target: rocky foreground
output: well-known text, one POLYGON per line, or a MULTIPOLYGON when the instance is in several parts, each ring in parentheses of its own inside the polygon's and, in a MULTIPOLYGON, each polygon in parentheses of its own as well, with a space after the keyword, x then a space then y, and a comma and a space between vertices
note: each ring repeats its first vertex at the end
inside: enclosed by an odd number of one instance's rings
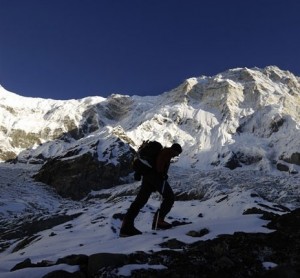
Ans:
POLYGON ((125 265, 134 264, 163 265, 164 269, 141 269, 132 271, 131 277, 231 277, 273 277, 288 278, 299 277, 300 271, 300 208, 280 216, 275 214, 266 213, 262 211, 250 210, 246 213, 260 213, 264 219, 271 220, 267 226, 272 232, 267 234, 263 233, 245 233, 239 232, 232 235, 222 235, 212 240, 201 241, 201 236, 209 231, 190 231, 191 236, 199 237, 199 241, 192 244, 186 244, 175 239, 169 239, 160 246, 167 249, 154 253, 137 252, 130 254, 118 254, 100 253, 89 256, 78 254, 71 255, 60 259, 53 263, 44 261, 34 264, 28 259, 16 265, 11 271, 29 267, 40 267, 63 263, 71 265, 79 265, 79 270, 73 274, 62 270, 52 272, 44 276, 44 278, 75 277, 87 278, 92 277, 121 277, 117 269, 125 265))

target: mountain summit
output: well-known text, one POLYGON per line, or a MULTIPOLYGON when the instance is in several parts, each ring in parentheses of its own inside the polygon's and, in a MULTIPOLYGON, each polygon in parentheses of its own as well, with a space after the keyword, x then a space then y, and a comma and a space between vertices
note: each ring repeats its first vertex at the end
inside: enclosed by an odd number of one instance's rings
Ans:
POLYGON ((88 97, 83 99, 66 101, 36 98, 26 98, 7 91, 0 86, 0 160, 5 161, 13 159, 34 163, 43 163, 51 158, 62 156, 77 147, 76 155, 88 152, 91 145, 97 145, 96 150, 99 160, 103 159, 111 144, 116 138, 135 149, 143 140, 154 139, 167 146, 175 142, 181 143, 184 150, 178 163, 182 167, 207 168, 227 167, 231 169, 245 167, 267 171, 278 168, 294 172, 300 164, 299 143, 300 136, 299 129, 300 79, 288 71, 284 71, 275 66, 270 66, 263 69, 255 68, 238 68, 229 70, 211 77, 202 76, 188 79, 176 88, 160 95, 143 97, 139 96, 113 95, 107 98, 97 97, 88 97))

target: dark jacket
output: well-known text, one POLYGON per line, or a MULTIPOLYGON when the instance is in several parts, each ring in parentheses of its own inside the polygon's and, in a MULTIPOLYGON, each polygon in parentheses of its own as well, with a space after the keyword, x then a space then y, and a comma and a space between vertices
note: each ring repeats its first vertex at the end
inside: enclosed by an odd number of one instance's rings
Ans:
POLYGON ((156 170, 158 174, 162 177, 166 176, 167 175, 170 164, 171 159, 174 157, 174 153, 172 149, 170 148, 163 148, 158 155, 156 161, 156 170))

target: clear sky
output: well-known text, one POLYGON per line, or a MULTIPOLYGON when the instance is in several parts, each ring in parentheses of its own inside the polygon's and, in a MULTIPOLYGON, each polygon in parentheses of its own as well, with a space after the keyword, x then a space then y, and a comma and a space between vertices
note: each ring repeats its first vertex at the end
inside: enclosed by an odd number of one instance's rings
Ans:
POLYGON ((25 96, 61 99, 69 99, 97 95, 105 97, 113 93, 144 95, 157 95, 174 88, 187 78, 204 75, 211 76, 231 68, 275 65, 300 77, 300 0, 145 0, 0 0, 0 84, 6 89, 25 96))

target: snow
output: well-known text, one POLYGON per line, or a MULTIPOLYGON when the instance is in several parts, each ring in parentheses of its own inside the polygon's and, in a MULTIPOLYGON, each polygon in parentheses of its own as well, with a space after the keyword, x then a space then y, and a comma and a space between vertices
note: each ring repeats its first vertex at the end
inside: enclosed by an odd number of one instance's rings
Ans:
MULTIPOLYGON (((183 201, 176 201, 169 215, 169 221, 178 220, 192 222, 166 231, 152 231, 151 226, 153 214, 159 206, 161 201, 159 195, 154 193, 136 219, 135 225, 144 234, 128 238, 119 238, 118 233, 122 222, 113 216, 118 213, 125 213, 135 196, 125 193, 138 187, 139 182, 91 193, 92 198, 76 202, 59 197, 45 185, 33 181, 30 177, 39 167, 21 164, 0 164, 0 193, 1 197, 0 210, 0 224, 13 219, 18 222, 25 217, 30 218, 38 215, 42 216, 58 214, 69 214, 82 213, 80 216, 68 222, 38 233, 38 238, 22 250, 12 253, 12 250, 18 242, 14 242, 11 247, 0 253, 0 277, 39 277, 56 269, 62 269, 72 272, 77 271, 76 267, 72 268, 62 265, 40 268, 30 268, 9 272, 12 267, 28 258, 34 263, 44 261, 54 261, 65 256, 73 254, 118 253, 128 254, 137 251, 149 252, 163 250, 158 244, 173 238, 186 243, 192 243, 199 240, 210 240, 221 234, 232 234, 238 231, 268 233, 272 231, 264 227, 268 221, 260 219, 258 215, 242 215, 248 208, 264 206, 264 210, 281 213, 275 205, 279 204, 294 208, 298 203, 292 198, 299 194, 299 188, 294 183, 299 184, 299 176, 281 178, 277 176, 270 177, 250 175, 248 172, 243 175, 241 171, 214 171, 201 173, 197 170, 189 172, 184 169, 176 167, 176 163, 171 165, 170 174, 170 183, 175 191, 181 190, 187 192, 195 190, 202 191, 203 197, 197 200, 183 201), (199 231, 205 228, 210 232, 200 238, 188 236, 188 231, 199 231), (109 198, 103 199, 96 198, 99 193, 108 194, 109 198), (245 178, 239 182, 233 178, 237 176, 245 178), (264 193, 269 199, 264 198, 264 193)), ((119 269, 120 274, 129 276, 132 269, 151 267, 147 265, 132 266, 128 265, 119 269)), ((150 266, 158 269, 165 266, 150 266)))
MULTIPOLYGON (((243 215, 244 210, 254 207, 281 214, 280 205, 293 210, 300 206, 300 165, 288 164, 290 172, 281 172, 276 169, 276 164, 282 156, 288 157, 300 150, 300 91, 299 78, 273 66, 263 69, 252 69, 242 68, 230 70, 211 77, 190 78, 176 88, 161 95, 149 97, 113 95, 109 98, 89 97, 78 100, 57 100, 23 97, 7 91, 0 85, 0 141, 1 151, 19 153, 19 160, 26 164, 0 164, 0 227, 8 228, 24 221, 58 215, 81 213, 78 217, 68 222, 37 233, 37 238, 20 251, 12 252, 18 241, 10 240, 11 246, 0 254, 0 277, 39 277, 56 269, 64 269, 73 273, 78 268, 62 265, 40 268, 31 268, 10 272, 11 268, 28 258, 34 263, 44 261, 54 261, 70 254, 121 253, 127 254, 138 251, 148 252, 161 250, 160 243, 173 238, 186 243, 212 239, 221 234, 232 234, 237 231, 270 233, 265 222, 257 215, 243 215), (199 196, 197 200, 176 201, 167 220, 184 220, 192 223, 166 231, 151 231, 152 216, 160 204, 160 196, 154 193, 136 219, 135 225, 144 234, 130 238, 119 238, 120 220, 114 216, 119 213, 125 213, 134 198, 139 182, 91 193, 91 198, 77 202, 59 197, 50 187, 34 181, 31 177, 41 166, 27 164, 29 160, 40 157, 49 158, 63 155, 67 151, 78 148, 78 156, 90 151, 91 145, 96 145, 99 160, 115 163, 121 150, 114 145, 117 137, 136 148, 145 140, 159 140, 165 147, 177 142, 183 146, 183 152, 170 167, 169 182, 176 193, 190 193, 199 196), (230 171, 223 166, 232 154, 240 152, 248 157, 258 159, 255 163, 230 171), (92 121, 95 132, 88 132, 80 139, 59 140, 56 131, 68 132, 70 128, 80 128, 83 123, 88 127, 92 121), (38 134, 40 142, 36 142, 29 148, 13 144, 12 135, 18 128, 28 134, 38 134), (186 233, 206 229, 210 232, 200 238, 191 237, 186 233), (269 127, 277 124, 282 119, 283 125, 275 132, 269 127), (96 198, 98 194, 107 194, 107 199, 96 198)), ((148 265, 127 265, 118 270, 120 274, 129 276, 133 269, 151 267, 148 265)), ((261 262, 266 269, 276 266, 271 262, 261 262)), ((165 266, 150 266, 158 269, 165 266)))
MULTIPOLYGON (((103 102, 107 99, 100 97, 89 97, 77 100, 59 100, 23 97, 8 91, 1 87, 0 88, 0 113, 1 111, 0 125, 6 128, 8 130, 4 133, 6 135, 15 130, 21 129, 27 133, 42 133, 41 131, 48 128, 51 132, 57 129, 63 129, 63 131, 67 131, 66 127, 64 124, 66 120, 73 120, 75 125, 78 125, 86 108, 103 102)), ((0 137, 0 142, 8 139, 0 137)), ((46 142, 45 138, 41 138, 42 143, 46 142)), ((52 132, 49 133, 51 139, 52 132)))
POLYGON ((263 262, 263 267, 267 270, 277 267, 277 264, 272 262, 263 262))

